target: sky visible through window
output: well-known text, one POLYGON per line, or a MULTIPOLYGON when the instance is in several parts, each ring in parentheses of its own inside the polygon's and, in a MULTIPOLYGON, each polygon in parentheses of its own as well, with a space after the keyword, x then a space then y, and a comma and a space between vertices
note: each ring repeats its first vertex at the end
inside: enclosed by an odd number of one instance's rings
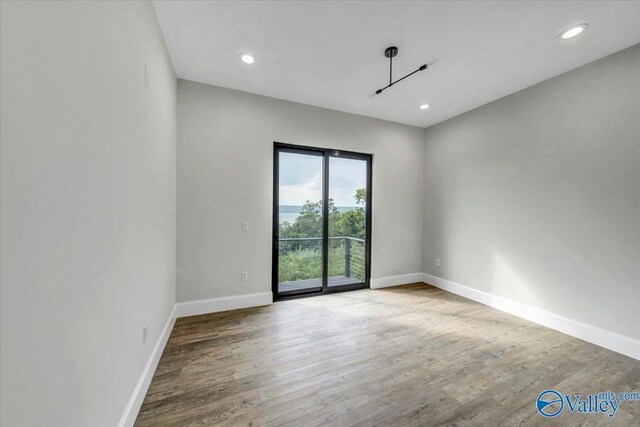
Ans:
MULTIPOLYGON (((279 205, 302 206, 307 200, 317 202, 322 200, 322 167, 323 157, 281 152, 279 160, 279 205)), ((366 161, 334 157, 330 157, 329 187, 330 193, 329 197, 333 199, 336 207, 346 207, 357 206, 354 197, 357 189, 366 187, 366 161)))

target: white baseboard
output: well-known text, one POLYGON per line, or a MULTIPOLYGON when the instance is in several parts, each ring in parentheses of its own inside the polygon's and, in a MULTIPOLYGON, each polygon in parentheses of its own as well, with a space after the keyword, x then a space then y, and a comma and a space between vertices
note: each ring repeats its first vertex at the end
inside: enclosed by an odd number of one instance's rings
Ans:
POLYGON ((136 385, 117 427, 129 427, 133 426, 137 417, 162 354, 172 331, 176 318, 194 315, 204 314, 254 306, 270 305, 273 301, 271 292, 207 299, 176 303, 140 377, 136 385))
POLYGON ((214 298, 182 302, 176 303, 176 318, 218 312, 230 310, 257 306, 270 305, 273 301, 273 297, 271 292, 265 292, 263 293, 257 293, 234 296, 214 298))
POLYGON ((444 290, 533 322, 583 340, 636 359, 640 360, 640 341, 636 339, 609 331, 574 320, 525 304, 468 287, 452 281, 424 273, 422 281, 444 290))
POLYGON ((128 402, 124 412, 118 424, 118 427, 129 427, 134 425, 136 419, 160 359, 175 323, 175 316, 176 308, 175 305, 156 344, 140 377, 128 402))
POLYGON ((423 273, 413 273, 411 274, 405 274, 401 275, 378 278, 372 278, 370 281, 370 289, 378 289, 412 283, 421 282, 423 281, 423 273))

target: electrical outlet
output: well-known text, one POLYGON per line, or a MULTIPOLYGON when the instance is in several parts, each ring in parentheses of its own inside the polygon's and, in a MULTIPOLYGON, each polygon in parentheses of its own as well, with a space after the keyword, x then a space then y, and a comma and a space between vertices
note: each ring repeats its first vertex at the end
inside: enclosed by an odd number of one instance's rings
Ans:
POLYGON ((436 267, 440 267, 440 260, 441 259, 437 258, 435 260, 435 265, 436 267))
POLYGON ((143 328, 143 343, 146 343, 148 336, 148 326, 146 323, 143 328))
POLYGON ((248 272, 244 271, 242 272, 241 273, 241 280, 243 281, 247 281, 248 279, 248 272))
POLYGON ((242 222, 241 229, 244 233, 245 232, 249 230, 249 223, 247 222, 242 222))

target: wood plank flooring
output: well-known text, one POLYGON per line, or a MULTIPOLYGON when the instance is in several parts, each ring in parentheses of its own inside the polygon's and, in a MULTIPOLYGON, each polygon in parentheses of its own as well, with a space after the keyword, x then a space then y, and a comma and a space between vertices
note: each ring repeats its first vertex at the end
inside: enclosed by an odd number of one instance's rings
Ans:
POLYGON ((178 319, 169 340, 136 421, 136 426, 315 426, 514 425, 616 425, 625 426, 640 425, 640 402, 623 402, 613 419, 601 414, 571 414, 565 409, 557 418, 547 419, 538 414, 534 402, 541 391, 552 388, 564 393, 586 394, 604 391, 640 391, 640 362, 421 283, 380 290, 363 290, 280 302, 267 306, 178 319))

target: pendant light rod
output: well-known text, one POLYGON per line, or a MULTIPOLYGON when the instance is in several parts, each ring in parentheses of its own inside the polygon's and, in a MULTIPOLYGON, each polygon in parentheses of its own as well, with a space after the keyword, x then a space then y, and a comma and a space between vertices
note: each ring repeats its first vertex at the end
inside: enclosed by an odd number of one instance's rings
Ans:
POLYGON ((411 72, 395 81, 393 81, 393 76, 392 72, 393 68, 393 59, 398 53, 398 48, 394 46, 386 48, 384 53, 385 57, 389 58, 390 63, 389 72, 389 84, 382 88, 376 90, 373 95, 378 95, 387 89, 405 79, 418 72, 426 70, 429 66, 429 64, 423 64, 417 69, 411 72))
POLYGON ((392 82, 390 77, 390 84, 382 88, 375 91, 376 95, 378 95, 385 90, 405 79, 410 76, 416 73, 427 69, 429 65, 425 64, 424 64, 417 69, 410 73, 397 80, 394 82, 392 82))
POLYGON ((390 63, 389 81, 389 86, 393 84, 392 79, 392 70, 393 56, 396 56, 394 55, 389 57, 390 63))

